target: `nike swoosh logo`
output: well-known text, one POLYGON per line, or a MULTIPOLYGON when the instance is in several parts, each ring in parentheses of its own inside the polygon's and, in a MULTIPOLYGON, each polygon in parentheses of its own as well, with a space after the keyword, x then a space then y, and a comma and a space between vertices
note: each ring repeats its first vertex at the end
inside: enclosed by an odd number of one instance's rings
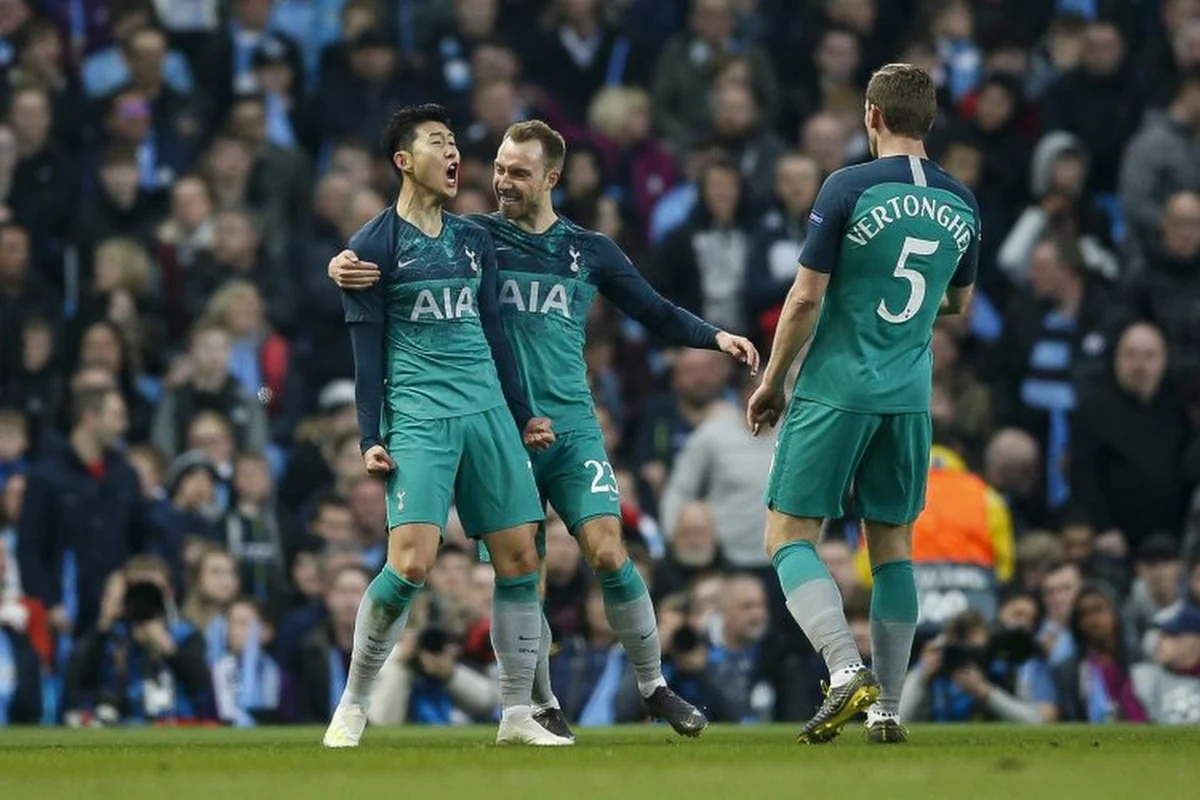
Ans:
POLYGON ((653 636, 655 632, 653 631, 652 631, 645 634, 640 637, 641 640, 644 641, 653 636))
POLYGON ((415 262, 418 259, 410 259, 410 260, 398 262, 397 267, 399 268, 403 268, 415 262))

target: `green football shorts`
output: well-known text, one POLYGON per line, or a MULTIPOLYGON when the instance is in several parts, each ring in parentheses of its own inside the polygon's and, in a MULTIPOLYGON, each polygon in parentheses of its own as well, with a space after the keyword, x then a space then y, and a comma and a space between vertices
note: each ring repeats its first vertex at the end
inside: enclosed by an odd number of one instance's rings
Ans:
POLYGON ((845 513, 843 502, 854 484, 854 517, 890 525, 913 523, 924 507, 932 432, 929 413, 877 414, 846 412, 811 400, 793 399, 779 436, 764 499, 770 508, 793 516, 815 518, 841 518, 845 513))
POLYGON ((526 523, 543 521, 544 517, 529 456, 507 407, 501 407, 460 417, 426 420, 407 418, 397 421, 387 435, 387 450, 397 465, 387 480, 387 508, 389 529, 404 524, 429 523, 444 529, 453 497, 466 534, 475 538, 526 523))
MULTIPOLYGON (((620 517, 619 493, 614 472, 604 447, 603 435, 598 427, 593 426, 557 434, 555 443, 549 448, 531 455, 534 474, 541 497, 555 509, 573 535, 577 535, 579 526, 591 519, 603 516, 620 517)), ((545 557, 545 531, 542 525, 537 536, 538 557, 545 557)), ((481 560, 489 561, 486 547, 481 544, 479 551, 481 560)))

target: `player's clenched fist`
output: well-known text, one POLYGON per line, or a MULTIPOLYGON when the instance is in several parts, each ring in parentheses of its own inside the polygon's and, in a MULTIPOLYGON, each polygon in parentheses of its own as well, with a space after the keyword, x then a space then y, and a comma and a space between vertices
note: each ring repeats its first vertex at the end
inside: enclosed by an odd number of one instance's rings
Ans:
POLYGON ((373 476, 384 476, 395 469, 395 463, 382 445, 375 445, 367 450, 363 455, 366 471, 373 476))
POLYGON ((752 435, 756 436, 765 427, 772 427, 777 423, 782 414, 785 407, 785 395, 782 387, 774 387, 764 382, 752 395, 747 406, 747 421, 751 428, 752 435))
POLYGON ((550 447, 556 441, 556 436, 552 429, 552 424, 550 419, 543 417, 534 417, 527 423, 523 432, 523 442, 526 448, 533 451, 541 451, 550 447))
POLYGON ((369 288, 379 281, 381 274, 379 267, 374 263, 360 260, 354 251, 347 249, 339 253, 330 260, 327 269, 328 275, 339 288, 350 290, 369 288))

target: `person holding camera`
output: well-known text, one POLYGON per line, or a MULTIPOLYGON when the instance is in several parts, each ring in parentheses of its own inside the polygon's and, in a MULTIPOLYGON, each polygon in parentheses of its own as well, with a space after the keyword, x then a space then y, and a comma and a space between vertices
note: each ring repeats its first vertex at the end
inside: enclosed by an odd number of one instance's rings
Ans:
POLYGON ((198 722, 212 719, 210 678, 206 664, 204 639, 190 623, 177 619, 171 599, 168 567, 161 559, 151 556, 135 556, 119 571, 111 574, 106 582, 95 629, 80 641, 67 667, 65 704, 67 724, 73 727, 128 724, 198 722))
POLYGON ((412 625, 405 633, 382 668, 372 698, 368 719, 374 725, 420 724, 439 725, 475 723, 494 720, 500 701, 497 685, 493 679, 459 662, 462 648, 457 636, 440 626, 429 626, 419 631, 412 625))
POLYGON ((1038 619, 1037 601, 1030 593, 1019 593, 1008 598, 998 610, 998 628, 990 630, 983 616, 974 610, 967 610, 951 620, 942 634, 929 641, 924 647, 917 665, 909 674, 904 685, 900 707, 901 718, 907 721, 959 722, 996 721, 1023 724, 1044 724, 1058 720, 1057 697, 1053 678, 1034 636, 1038 619))

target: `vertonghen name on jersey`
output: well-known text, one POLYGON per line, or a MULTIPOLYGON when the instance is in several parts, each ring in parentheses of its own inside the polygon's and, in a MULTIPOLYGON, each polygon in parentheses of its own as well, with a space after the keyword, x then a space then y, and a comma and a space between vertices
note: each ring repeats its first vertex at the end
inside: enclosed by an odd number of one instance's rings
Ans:
POLYGON ((864 246, 890 225, 906 218, 928 218, 947 230, 951 234, 960 253, 965 252, 975 232, 953 207, 930 197, 920 197, 914 194, 907 194, 902 196, 889 198, 886 202, 869 209, 847 229, 846 238, 855 245, 864 246))

